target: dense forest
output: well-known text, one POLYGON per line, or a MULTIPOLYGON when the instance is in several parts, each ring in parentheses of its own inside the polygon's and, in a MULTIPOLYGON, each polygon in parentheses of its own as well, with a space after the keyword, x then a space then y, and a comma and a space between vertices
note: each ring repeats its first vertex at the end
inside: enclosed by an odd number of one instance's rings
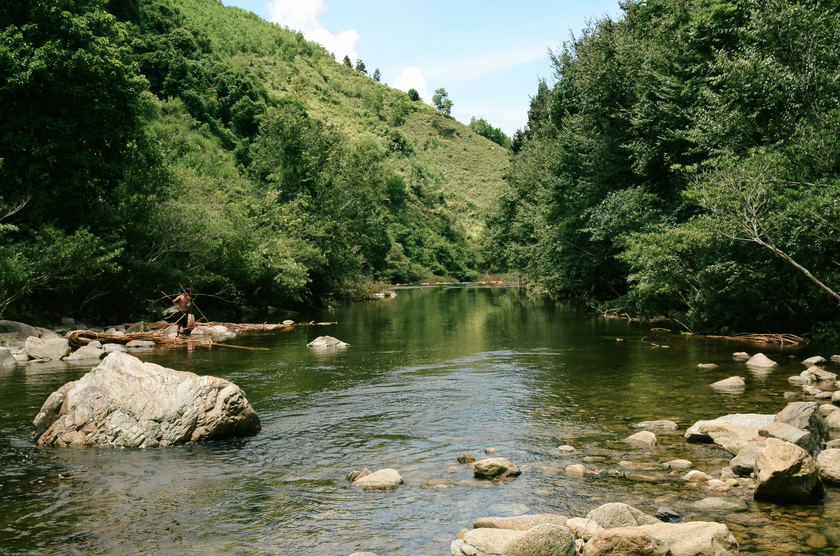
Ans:
POLYGON ((362 298, 379 284, 443 277, 464 280, 476 277, 482 262, 476 246, 484 211, 501 187, 508 151, 433 108, 368 76, 363 65, 349 67, 302 35, 215 0, 36 0, 0 3, 0 317, 41 321, 62 316, 98 321, 156 316, 155 311, 168 303, 161 292, 175 293, 188 285, 202 294, 201 305, 230 310, 245 304, 286 308, 302 303, 322 307, 331 300, 362 298))
POLYGON ((806 0, 648 0, 622 3, 623 17, 599 19, 551 53, 555 74, 550 82, 541 82, 532 100, 527 125, 512 137, 513 156, 503 192, 488 217, 483 249, 493 255, 497 270, 521 273, 535 292, 582 298, 605 313, 674 318, 692 332, 792 332, 826 338, 840 337, 840 22, 840 3, 806 0))
POLYGON ((549 54, 556 74, 538 83, 524 127, 510 137, 481 118, 463 126, 448 115, 452 105, 443 88, 436 91, 435 108, 368 75, 363 62, 340 61, 302 35, 215 0, 38 0, 0 4, 0 317, 42 319, 65 315, 98 320, 150 316, 163 304, 162 292, 190 285, 218 310, 244 305, 288 307, 300 302, 322 307, 331 300, 362 298, 378 285, 443 277, 469 281, 484 272, 507 273, 522 280, 535 295, 581 299, 605 314, 672 318, 692 332, 786 332, 836 339, 840 323, 840 2, 805 0, 651 0, 622 2, 622 17, 597 19, 549 54))

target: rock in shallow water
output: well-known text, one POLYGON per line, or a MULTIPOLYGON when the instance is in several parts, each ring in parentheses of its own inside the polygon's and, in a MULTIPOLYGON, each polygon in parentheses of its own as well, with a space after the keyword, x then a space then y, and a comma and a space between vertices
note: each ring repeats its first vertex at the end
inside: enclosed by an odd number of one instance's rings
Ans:
POLYGON ((95 445, 121 447, 151 447, 253 435, 261 429, 259 419, 239 387, 223 379, 172 370, 150 363, 145 363, 130 355, 115 352, 110 354, 96 367, 77 381, 67 383, 49 396, 33 422, 38 445, 95 445))
POLYGON ((521 474, 520 469, 515 464, 504 458, 486 458, 473 463, 473 470, 475 478, 488 479, 499 477, 516 476, 521 474))
POLYGON ((391 490, 395 489, 404 482, 398 472, 394 469, 386 468, 356 479, 351 484, 353 486, 362 488, 366 490, 391 490))
POLYGON ((314 348, 342 348, 350 345, 330 336, 320 336, 311 342, 307 344, 307 347, 314 348))
POLYGON ((818 466, 812 457, 804 450, 798 446, 786 442, 781 445, 773 446, 766 449, 757 456, 755 464, 755 472, 757 483, 754 495, 756 500, 764 500, 784 502, 798 502, 810 500, 822 494, 822 485, 820 481, 818 466))
POLYGON ((656 445, 657 441, 655 434, 649 431, 641 431, 643 432, 636 433, 625 439, 625 442, 638 447, 651 448, 656 445))
POLYGON ((738 543, 724 524, 698 521, 686 523, 661 523, 636 527, 624 527, 603 530, 596 534, 592 538, 584 547, 583 556, 632 555, 661 556, 737 556, 739 552, 738 543))

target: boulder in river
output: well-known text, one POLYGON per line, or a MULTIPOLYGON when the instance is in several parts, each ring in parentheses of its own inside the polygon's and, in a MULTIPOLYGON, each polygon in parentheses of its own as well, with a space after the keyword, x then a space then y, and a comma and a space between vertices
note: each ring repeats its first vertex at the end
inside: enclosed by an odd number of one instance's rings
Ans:
POLYGON ((458 456, 457 461, 462 464, 467 464, 472 463, 476 461, 475 457, 471 454, 469 453, 465 453, 458 456))
POLYGON ((759 434, 761 437, 777 439, 797 445, 805 450, 815 458, 822 448, 823 443, 822 439, 817 438, 809 432, 786 423, 775 422, 759 430, 759 434))
POLYGON ((746 365, 754 367, 760 367, 769 368, 778 364, 770 359, 762 353, 758 353, 753 356, 747 361, 746 360, 746 365))
POLYGON ((743 377, 738 376, 734 376, 716 382, 710 385, 712 388, 722 391, 740 391, 745 389, 745 381, 743 377))
POLYGON ((620 527, 633 527, 643 525, 661 523, 656 517, 646 514, 634 507, 624 503, 607 503, 591 511, 587 514, 586 519, 594 521, 601 527, 605 529, 620 527))
POLYGON ((0 334, 17 334, 17 339, 23 342, 29 337, 40 338, 40 333, 33 327, 20 322, 5 320, 0 320, 0 334))
POLYGON ((665 430, 670 431, 678 429, 678 425, 676 422, 669 420, 653 420, 651 421, 643 421, 633 426, 636 428, 642 428, 650 430, 665 430))
POLYGON ((808 432, 811 436, 810 440, 811 444, 810 448, 797 443, 815 456, 821 448, 828 433, 828 428, 817 401, 812 402, 794 402, 790 403, 781 411, 775 417, 774 422, 779 423, 784 423, 808 432))
POLYGON ((69 355, 65 357, 65 360, 70 361, 89 361, 102 359, 106 354, 104 349, 90 345, 85 345, 69 355))
POLYGON ((15 366, 17 363, 17 361, 10 350, 4 347, 0 347, 0 367, 7 366, 15 366))
POLYGON ((110 354, 96 367, 77 381, 69 382, 50 395, 33 422, 38 445, 95 445, 121 447, 152 447, 254 435, 260 430, 260 421, 239 387, 224 379, 168 369, 152 363, 145 363, 130 355, 116 352, 110 354))
POLYGON ((836 382, 837 378, 836 373, 825 370, 818 366, 811 366, 806 370, 808 373, 812 381, 819 382, 836 382))
POLYGON ((499 478, 511 476, 517 476, 521 474, 520 469, 515 464, 504 458, 487 458, 477 461, 473 465, 473 473, 476 478, 485 479, 499 478))
POLYGON ((502 517, 496 516, 479 518, 474 521, 473 526, 475 529, 484 528, 489 528, 513 530, 528 530, 538 525, 549 524, 555 524, 561 526, 565 526, 568 518, 564 516, 556 514, 539 514, 537 515, 525 515, 509 517, 502 517))
POLYGON ((655 434, 649 431, 642 431, 637 433, 636 433, 625 439, 625 442, 635 446, 646 448, 651 448, 656 445, 657 441, 655 434))
POLYGON ((684 436, 690 442, 713 442, 719 445, 734 455, 750 442, 757 439, 759 429, 775 421, 776 415, 748 414, 730 414, 707 421, 698 421, 687 430, 684 436))
POLYGON ((31 358, 52 360, 57 361, 68 355, 72 351, 66 338, 59 337, 48 339, 44 339, 33 336, 31 336, 26 339, 25 345, 27 353, 31 358))
POLYGON ((803 364, 810 367, 810 366, 823 365, 827 363, 827 361, 824 357, 820 356, 812 356, 802 361, 803 364))
POLYGON ((403 484, 404 480, 395 469, 387 468, 359 477, 352 481, 352 486, 359 487, 368 490, 395 490, 399 485, 403 484))
POLYGON ((805 450, 793 444, 785 443, 767 448, 757 456, 755 465, 756 487, 754 495, 755 499, 780 502, 802 502, 810 500, 820 495, 822 490, 817 463, 805 450))
POLYGON ((622 527, 604 530, 597 533, 585 544, 582 556, 642 555, 647 556, 736 556, 740 553, 738 543, 725 524, 711 522, 696 521, 685 523, 661 523, 632 527, 622 527))
POLYGON ((461 537, 452 542, 450 549, 451 556, 575 556, 575 540, 570 530, 566 527, 555 524, 547 523, 536 526, 524 531, 503 529, 481 528, 468 531, 461 537))
POLYGON ((342 348, 350 345, 330 336, 320 336, 311 342, 307 344, 307 347, 314 348, 342 348))
POLYGON ((834 485, 840 485, 840 449, 826 449, 818 455, 817 460, 819 467, 819 474, 822 481, 827 484, 834 485))
POLYGON ((771 446, 783 444, 784 440, 769 437, 751 442, 744 447, 735 457, 730 460, 730 468, 737 476, 749 476, 754 470, 756 457, 765 449, 771 446))

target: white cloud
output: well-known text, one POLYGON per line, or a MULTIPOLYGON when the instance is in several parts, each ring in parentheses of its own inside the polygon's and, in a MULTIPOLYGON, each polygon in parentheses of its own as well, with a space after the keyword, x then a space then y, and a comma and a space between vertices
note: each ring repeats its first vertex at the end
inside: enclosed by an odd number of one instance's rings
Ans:
POLYGON ((483 74, 539 60, 544 60, 548 57, 546 47, 538 47, 505 54, 493 55, 440 65, 434 71, 435 78, 445 80, 469 80, 483 74))
POLYGON ((403 70, 392 86, 406 92, 412 88, 416 89, 421 97, 426 103, 431 104, 431 96, 428 91, 424 74, 419 68, 414 67, 410 67, 403 70))
POLYGON ((360 35, 353 29, 340 32, 337 36, 325 29, 318 20, 318 15, 326 9, 323 4, 323 0, 274 0, 266 4, 270 21, 277 23, 302 32, 307 40, 316 42, 324 46, 335 55, 336 60, 341 61, 345 55, 349 57, 353 63, 359 58, 355 50, 355 43, 360 40, 360 35))

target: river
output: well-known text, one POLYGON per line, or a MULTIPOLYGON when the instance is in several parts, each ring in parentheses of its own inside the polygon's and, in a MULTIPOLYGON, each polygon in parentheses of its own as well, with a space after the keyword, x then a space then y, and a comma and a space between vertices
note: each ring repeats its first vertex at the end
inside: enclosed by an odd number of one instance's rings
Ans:
POLYGON ((709 495, 664 470, 660 463, 677 458, 689 459, 697 469, 719 476, 731 456, 713 445, 687 444, 681 433, 695 421, 732 413, 777 413, 787 404, 782 393, 796 389, 786 379, 804 370, 801 359, 823 353, 762 350, 779 364, 771 373, 753 374, 732 353, 756 349, 728 342, 651 331, 649 326, 591 316, 571 304, 531 302, 514 288, 469 286, 400 289, 396 298, 338 308, 332 312, 297 316, 295 320, 335 321, 331 326, 298 326, 293 330, 242 334, 234 343, 267 351, 223 348, 145 352, 139 357, 171 368, 222 377, 239 385, 260 417, 263 430, 253 438, 158 449, 62 449, 33 447, 30 421, 51 392, 88 371, 92 365, 31 365, 0 369, 0 548, 8 555, 170 554, 201 555, 348 555, 359 550, 384 555, 446 555, 456 534, 480 516, 552 512, 578 518, 605 502, 623 501, 651 514, 663 505, 687 517, 727 522, 745 554, 840 554, 840 497, 831 489, 822 503, 807 507, 754 503, 748 494, 735 492, 748 504, 741 514, 773 521, 766 527, 748 527, 728 520, 728 513, 697 511, 690 505, 709 495), (466 451, 481 459, 490 446, 524 470, 522 476, 501 482, 479 481, 456 458, 466 451), (348 486, 346 473, 363 469, 397 468, 406 483, 394 492, 367 492, 348 486), (670 419, 681 425, 676 433, 657 432, 658 444, 653 450, 635 449, 623 441, 641 420, 670 419), (590 469, 616 470, 620 461, 634 462, 643 478, 569 477, 564 470, 570 464, 583 463, 590 469), (350 344, 344 351, 312 352, 305 344, 320 335, 332 335, 350 344), (747 385, 742 394, 718 394, 708 384, 733 375, 745 376, 747 385), (433 479, 451 480, 455 487, 439 491, 423 485, 433 479), (575 453, 558 452, 560 445, 573 445, 575 453), (714 362, 716 369, 697 368, 714 362))

